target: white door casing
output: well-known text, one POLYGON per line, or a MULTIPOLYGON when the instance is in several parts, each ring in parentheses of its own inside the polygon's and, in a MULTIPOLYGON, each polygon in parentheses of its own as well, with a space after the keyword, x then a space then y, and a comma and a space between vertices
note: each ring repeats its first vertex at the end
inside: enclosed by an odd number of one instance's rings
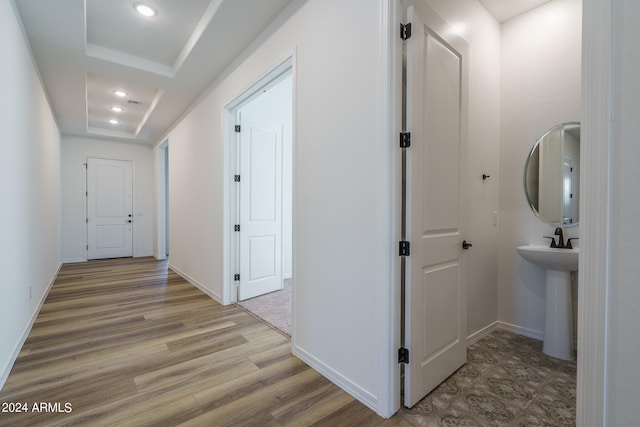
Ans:
POLYGON ((249 104, 241 110, 240 159, 240 276, 238 292, 238 300, 243 300, 277 290, 282 289, 282 169, 283 125, 263 122, 249 104))
POLYGON ((409 362, 405 367, 404 405, 411 407, 466 362, 467 285, 465 251, 462 246, 465 221, 467 72, 466 67, 466 43, 450 31, 445 32, 445 23, 421 0, 416 0, 409 10, 413 35, 408 41, 408 128, 411 132, 408 171, 408 233, 411 245, 408 267, 406 295, 405 345, 409 351, 409 362))
POLYGON ((87 158, 87 259, 94 259, 129 257, 133 256, 133 165, 131 161, 115 160, 95 158, 87 158))

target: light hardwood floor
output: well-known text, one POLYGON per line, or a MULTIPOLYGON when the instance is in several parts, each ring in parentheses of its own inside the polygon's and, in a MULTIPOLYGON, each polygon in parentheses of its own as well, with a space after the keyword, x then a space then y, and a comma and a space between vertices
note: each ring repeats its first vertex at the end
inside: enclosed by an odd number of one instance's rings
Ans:
POLYGON ((306 425, 351 426, 406 425, 401 419, 384 420, 290 354, 290 339, 237 307, 220 305, 167 268, 167 263, 148 258, 94 261, 63 266, 22 349, 5 385, 0 392, 0 405, 27 403, 27 413, 0 412, 0 426, 50 426, 67 425, 152 426, 173 425, 196 426, 299 426, 306 425), (34 403, 44 412, 34 411, 34 403), (40 408, 41 403, 48 404, 48 408, 40 408))

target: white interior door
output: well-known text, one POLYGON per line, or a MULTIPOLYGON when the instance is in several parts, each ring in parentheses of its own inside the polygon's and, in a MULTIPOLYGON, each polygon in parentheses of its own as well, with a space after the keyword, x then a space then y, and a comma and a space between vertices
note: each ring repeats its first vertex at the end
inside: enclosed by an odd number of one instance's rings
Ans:
POLYGON ((240 276, 238 299, 243 300, 277 290, 282 289, 282 173, 283 125, 265 122, 261 118, 259 113, 249 104, 241 110, 240 155, 240 276))
POLYGON ((411 407, 466 362, 466 295, 465 252, 462 243, 464 238, 466 129, 466 99, 465 42, 450 37, 451 31, 445 33, 443 21, 421 0, 416 0, 409 12, 412 17, 412 35, 408 42, 408 129, 412 134, 409 156, 408 230, 411 245, 406 292, 405 344, 409 352, 409 362, 405 367, 404 405, 411 407))
POLYGON ((87 158, 87 215, 88 237, 88 259, 116 258, 133 256, 133 169, 132 162, 128 161, 87 158))

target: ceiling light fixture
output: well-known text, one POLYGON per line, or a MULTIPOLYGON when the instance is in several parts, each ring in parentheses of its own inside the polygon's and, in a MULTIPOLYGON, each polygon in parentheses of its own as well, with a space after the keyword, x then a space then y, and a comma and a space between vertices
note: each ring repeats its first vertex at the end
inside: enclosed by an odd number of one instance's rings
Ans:
POLYGON ((120 107, 116 106, 112 106, 111 109, 112 111, 117 112, 119 113, 123 111, 124 110, 120 107))
POLYGON ((133 8, 141 15, 147 17, 154 17, 158 15, 157 10, 150 6, 146 4, 142 3, 134 3, 133 8))
POLYGON ((125 97, 127 96, 127 92, 120 90, 114 90, 113 93, 117 96, 121 97, 125 97))
POLYGON ((109 122, 110 123, 114 125, 118 124, 119 122, 118 120, 114 119, 110 119, 109 122))

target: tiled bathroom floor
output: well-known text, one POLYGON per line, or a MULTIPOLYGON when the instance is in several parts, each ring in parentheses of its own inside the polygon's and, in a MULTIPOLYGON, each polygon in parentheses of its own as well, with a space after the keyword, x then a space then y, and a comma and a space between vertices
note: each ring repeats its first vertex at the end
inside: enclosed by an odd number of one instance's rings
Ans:
POLYGON ((554 426, 575 426, 576 378, 576 362, 556 359, 542 353, 542 342, 504 331, 496 331, 468 347, 468 363, 411 409, 403 408, 398 415, 403 421, 416 426, 554 426))

